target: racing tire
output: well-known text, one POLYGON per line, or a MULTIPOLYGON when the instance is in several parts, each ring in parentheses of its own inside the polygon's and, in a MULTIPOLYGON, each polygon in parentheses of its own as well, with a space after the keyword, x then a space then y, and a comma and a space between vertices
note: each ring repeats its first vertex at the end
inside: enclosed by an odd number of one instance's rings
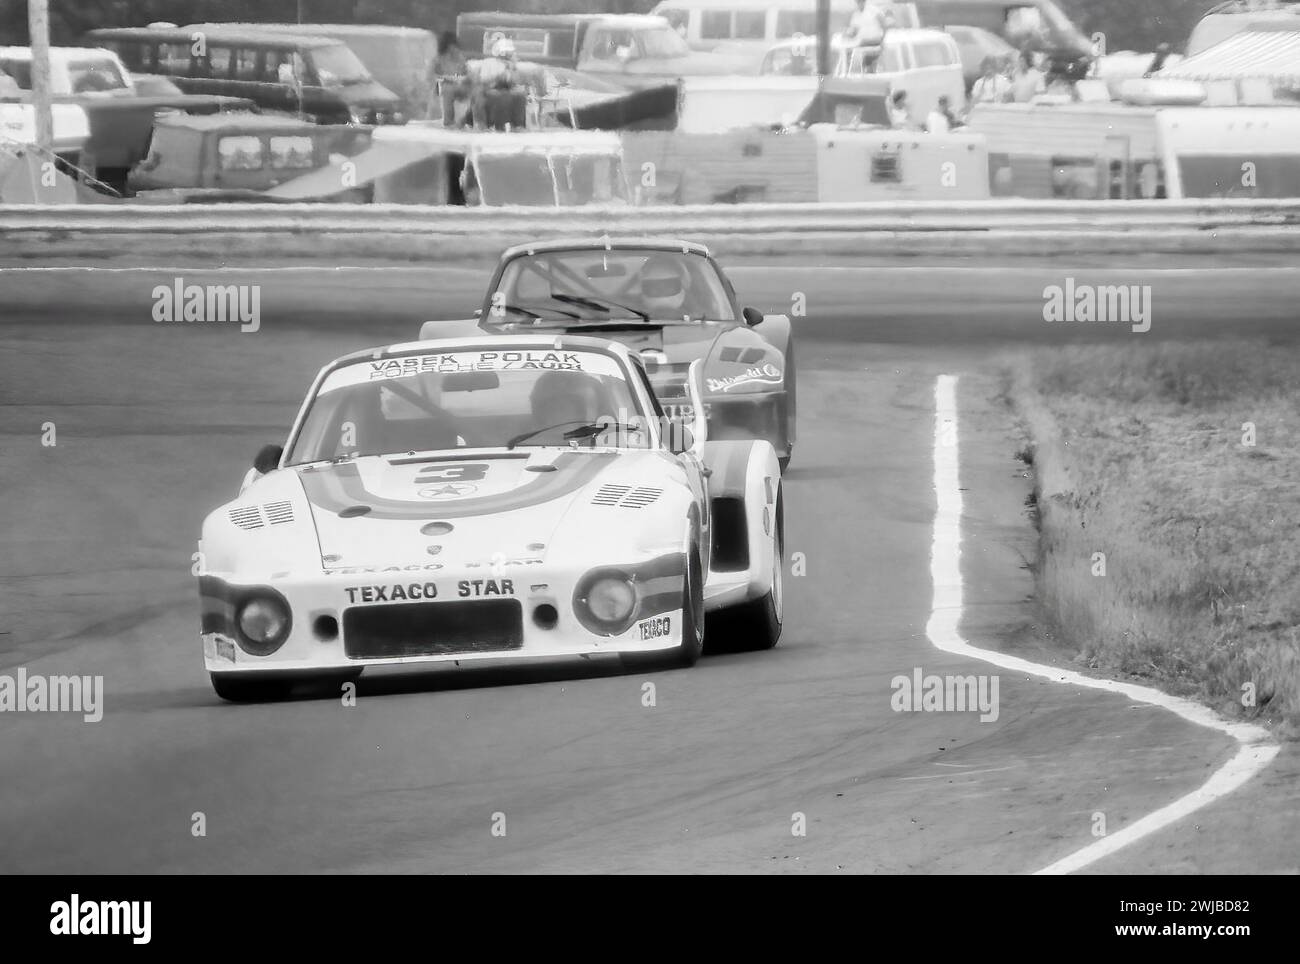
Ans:
POLYGON ((271 702, 286 699, 291 689, 292 681, 283 677, 267 678, 234 673, 213 673, 209 674, 212 686, 217 696, 223 700, 234 703, 271 702))
POLYGON ((733 607, 720 614, 727 638, 727 650, 732 652, 769 650, 776 646, 782 633, 784 593, 783 581, 784 549, 783 497, 778 485, 775 517, 776 543, 773 562, 772 585, 764 596, 733 607))
POLYGON ((665 652, 634 653, 624 654, 622 658, 625 666, 635 669, 658 669, 687 668, 696 664, 703 652, 705 639, 704 594, 703 590, 704 578, 699 546, 693 542, 687 555, 682 606, 682 643, 676 648, 665 652))

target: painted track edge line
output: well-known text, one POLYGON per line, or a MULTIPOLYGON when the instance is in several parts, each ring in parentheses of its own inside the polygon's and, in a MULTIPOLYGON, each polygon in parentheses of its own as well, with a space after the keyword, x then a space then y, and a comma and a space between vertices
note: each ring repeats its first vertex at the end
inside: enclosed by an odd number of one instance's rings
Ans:
POLYGON ((960 567, 963 501, 960 486, 956 375, 939 375, 935 387, 934 474, 936 509, 931 556, 933 602, 925 633, 933 645, 944 652, 970 657, 1011 671, 1044 678, 1052 682, 1105 691, 1171 711, 1187 721, 1229 735, 1240 744, 1238 752, 1197 789, 1144 816, 1120 830, 1087 845, 1035 872, 1044 875, 1067 874, 1085 867, 1169 825, 1237 789, 1268 765, 1280 749, 1263 726, 1226 720, 1204 705, 1145 686, 1088 676, 971 645, 960 635, 959 626, 963 610, 963 586, 960 567))

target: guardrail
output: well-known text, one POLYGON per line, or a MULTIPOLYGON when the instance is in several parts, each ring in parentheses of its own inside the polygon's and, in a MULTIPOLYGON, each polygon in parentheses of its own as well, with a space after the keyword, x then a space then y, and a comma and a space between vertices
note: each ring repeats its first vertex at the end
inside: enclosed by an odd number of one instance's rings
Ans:
POLYGON ((937 201, 819 205, 764 204, 655 207, 523 208, 466 208, 394 205, 238 204, 162 206, 85 205, 40 207, 0 206, 0 258, 108 257, 118 255, 207 258, 217 261, 265 258, 452 260, 493 256, 510 243, 568 236, 671 236, 703 241, 724 254, 773 254, 792 250, 818 255, 982 253, 986 254, 1193 253, 1300 250, 1300 200, 1229 199, 1210 201, 1041 201, 1005 200, 953 203, 937 201))

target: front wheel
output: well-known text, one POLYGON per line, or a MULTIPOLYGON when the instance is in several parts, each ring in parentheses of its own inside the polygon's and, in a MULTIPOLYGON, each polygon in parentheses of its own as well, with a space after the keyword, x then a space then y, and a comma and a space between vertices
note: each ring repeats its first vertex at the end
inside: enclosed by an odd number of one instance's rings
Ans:
POLYGON ((287 697, 291 688, 291 681, 280 677, 266 678, 248 674, 214 672, 209 674, 212 686, 218 697, 228 702, 241 703, 278 701, 287 697))
POLYGON ((699 545, 692 542, 686 560, 682 600, 682 613, 681 644, 676 648, 667 652, 631 653, 622 655, 624 664, 630 668, 686 668, 696 664, 703 652, 705 633, 703 574, 699 545))

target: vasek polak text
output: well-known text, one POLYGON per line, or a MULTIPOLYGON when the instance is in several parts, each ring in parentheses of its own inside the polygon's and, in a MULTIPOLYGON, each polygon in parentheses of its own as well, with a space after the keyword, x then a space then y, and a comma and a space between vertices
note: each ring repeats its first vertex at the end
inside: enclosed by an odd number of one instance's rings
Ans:
POLYGON ((371 362, 369 372, 369 379, 390 378, 429 373, 454 373, 472 371, 501 371, 530 369, 582 371, 582 364, 577 354, 569 352, 535 351, 479 352, 476 361, 466 361, 454 355, 425 355, 371 362))

